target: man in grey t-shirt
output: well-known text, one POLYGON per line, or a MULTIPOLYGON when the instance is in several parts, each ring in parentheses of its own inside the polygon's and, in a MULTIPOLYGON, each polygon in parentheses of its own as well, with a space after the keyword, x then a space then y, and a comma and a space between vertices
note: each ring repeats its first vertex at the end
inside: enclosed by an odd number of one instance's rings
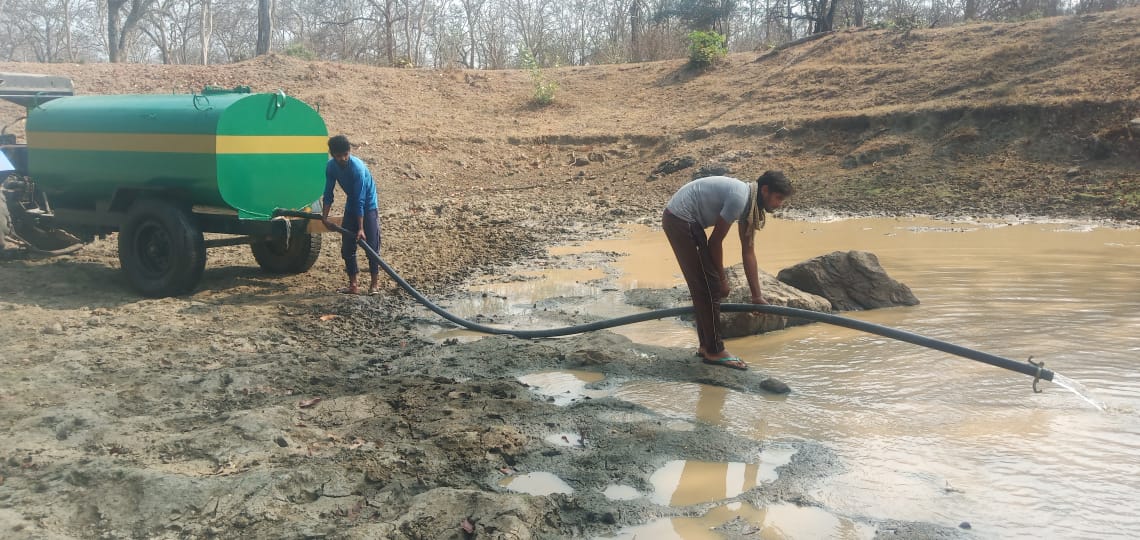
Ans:
POLYGON ((741 241, 743 265, 754 304, 767 304, 760 291, 756 257, 753 247, 755 231, 763 227, 765 214, 779 208, 793 192, 791 184, 780 171, 766 171, 754 184, 724 176, 714 176, 697 179, 681 187, 671 198, 664 211, 662 224, 686 280, 692 298, 700 347, 699 353, 705 363, 745 370, 748 364, 726 351, 719 330, 720 301, 730 292, 723 262, 723 242, 733 223, 737 223, 741 241), (705 230, 713 226, 712 233, 706 237, 705 230))

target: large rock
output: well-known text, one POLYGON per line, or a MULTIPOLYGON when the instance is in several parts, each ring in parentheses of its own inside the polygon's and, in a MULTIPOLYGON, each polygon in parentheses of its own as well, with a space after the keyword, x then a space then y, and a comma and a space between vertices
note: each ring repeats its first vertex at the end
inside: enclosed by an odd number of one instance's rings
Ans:
MULTIPOLYGON (((825 298, 798 289, 781 282, 775 277, 758 269, 762 297, 770 304, 820 312, 831 312, 831 303, 825 298)), ((791 326, 807 324, 811 321, 768 314, 734 313, 722 313, 720 317, 722 336, 728 338, 747 336, 782 329, 791 326)), ((731 291, 722 303, 751 303, 751 294, 742 265, 739 264, 726 269, 731 291)))
POLYGON ((919 301, 907 286, 889 277, 873 253, 860 251, 837 252, 811 259, 780 271, 777 276, 779 280, 793 287, 828 299, 833 309, 841 311, 872 309, 884 307, 917 305, 919 301))

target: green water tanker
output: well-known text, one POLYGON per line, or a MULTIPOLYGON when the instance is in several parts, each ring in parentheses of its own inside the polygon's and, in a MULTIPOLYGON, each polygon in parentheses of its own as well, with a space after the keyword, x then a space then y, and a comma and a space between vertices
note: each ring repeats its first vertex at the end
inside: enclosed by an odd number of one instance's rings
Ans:
POLYGON ((245 86, 227 90, 208 88, 197 94, 72 96, 70 81, 60 77, 0 74, 0 98, 26 106, 25 143, 20 145, 9 135, 2 148, 12 167, 1 189, 11 220, 10 238, 54 252, 64 245, 118 232, 119 259, 130 284, 143 295, 155 297, 183 294, 194 289, 203 274, 207 248, 248 243, 259 266, 273 273, 301 273, 311 268, 320 252, 321 236, 303 220, 272 219, 274 208, 309 209, 317 203, 323 191, 328 131, 316 110, 283 92, 255 93, 245 86))

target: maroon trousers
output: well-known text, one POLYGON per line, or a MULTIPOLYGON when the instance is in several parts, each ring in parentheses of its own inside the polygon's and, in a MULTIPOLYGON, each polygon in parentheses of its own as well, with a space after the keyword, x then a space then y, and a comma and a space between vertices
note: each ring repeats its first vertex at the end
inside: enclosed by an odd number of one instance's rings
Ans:
POLYGON ((708 354, 717 354, 725 349, 719 330, 720 300, 720 269, 715 266, 708 251, 708 239, 703 228, 698 224, 685 221, 665 210, 662 221, 662 226, 680 266, 691 295, 700 347, 708 354))

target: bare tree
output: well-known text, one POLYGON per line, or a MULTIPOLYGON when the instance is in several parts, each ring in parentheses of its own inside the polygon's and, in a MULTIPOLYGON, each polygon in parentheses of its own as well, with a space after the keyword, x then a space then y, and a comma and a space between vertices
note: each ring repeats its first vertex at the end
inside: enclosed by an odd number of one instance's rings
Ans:
POLYGON ((497 2, 487 13, 485 18, 480 23, 480 34, 482 38, 482 56, 484 60, 486 69, 502 69, 507 67, 511 54, 512 37, 508 33, 508 26, 509 20, 505 6, 497 2))
POLYGON ((462 65, 472 68, 497 69, 515 65, 520 51, 530 50, 540 66, 657 60, 685 55, 685 34, 692 29, 715 30, 727 36, 730 50, 753 50, 798 39, 814 33, 854 26, 882 24, 893 28, 944 25, 970 20, 1010 20, 1102 11, 1140 4, 1140 0, 270 0, 221 2, 213 0, 0 0, 0 59, 35 61, 86 61, 200 63, 240 61, 280 46, 299 56, 390 65, 462 65))
POLYGON ((645 56, 643 50, 642 37, 646 29, 648 20, 647 6, 644 0, 632 0, 630 4, 629 13, 630 43, 632 61, 639 62, 643 60, 645 56))
POLYGON ((553 4, 553 0, 506 0, 508 16, 520 42, 520 50, 529 51, 540 66, 549 66, 553 61, 547 49, 547 40, 549 36, 550 10, 553 4))
POLYGON ((828 32, 834 29, 834 18, 839 0, 812 0, 810 19, 813 23, 812 33, 817 33, 828 32))
POLYGON ((107 0, 107 28, 108 60, 113 63, 123 62, 123 55, 140 21, 156 0, 107 0))
POLYGON ((368 0, 372 7, 375 14, 374 20, 378 22, 380 29, 379 37, 382 41, 379 48, 383 51, 387 65, 395 65, 395 27, 401 16, 397 12, 398 0, 368 0))
POLYGON ((479 67, 477 55, 479 48, 477 42, 478 38, 477 34, 481 19, 483 15, 482 11, 486 0, 461 0, 461 3, 465 17, 469 47, 463 61, 468 67, 473 68, 479 67))
POLYGON ((431 20, 438 15, 431 0, 403 0, 404 12, 400 18, 403 24, 403 43, 406 53, 397 63, 407 66, 421 65, 425 63, 425 56, 422 49, 425 31, 431 26, 431 20))
POLYGON ((273 0, 258 0, 258 22, 257 41, 255 49, 255 55, 263 55, 269 53, 271 46, 271 41, 273 30, 273 10, 274 4, 273 0))
POLYGON ((213 2, 211 6, 211 15, 214 22, 211 34, 211 52, 216 54, 223 62, 233 62, 245 60, 254 56, 257 37, 257 26, 247 23, 257 18, 256 6, 243 2, 213 2))
POLYGON ((73 45, 73 31, 72 26, 75 14, 74 6, 75 0, 60 0, 59 5, 61 12, 64 54, 63 58, 70 62, 75 62, 76 57, 73 45))
POLYGON ((213 15, 211 7, 211 0, 202 0, 201 3, 199 36, 200 38, 200 63, 207 66, 209 62, 209 51, 213 28, 213 15))
POLYGON ((157 2, 141 21, 139 27, 142 33, 146 35, 157 49, 161 60, 165 64, 190 62, 192 42, 199 30, 196 18, 192 15, 193 5, 183 0, 156 0, 157 2))

